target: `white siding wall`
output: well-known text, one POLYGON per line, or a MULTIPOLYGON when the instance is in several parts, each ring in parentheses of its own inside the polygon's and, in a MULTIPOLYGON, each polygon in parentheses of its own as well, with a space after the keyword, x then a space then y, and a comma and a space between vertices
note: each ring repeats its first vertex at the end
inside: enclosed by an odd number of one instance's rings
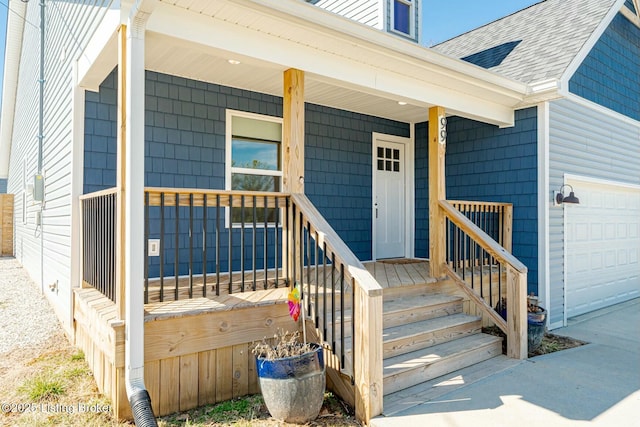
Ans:
POLYGON ((111 0, 80 2, 46 2, 44 147, 43 154, 43 169, 45 177, 45 203, 43 209, 43 224, 41 228, 35 226, 36 212, 40 211, 40 204, 33 202, 31 195, 24 192, 25 182, 31 183, 37 171, 38 145, 39 60, 40 44, 40 3, 32 0, 28 5, 16 101, 15 120, 9 173, 8 192, 16 194, 15 219, 15 254, 34 280, 42 286, 46 295, 51 301, 66 329, 70 332, 71 271, 70 267, 71 242, 71 168, 72 126, 73 64, 91 37, 103 15, 111 5, 111 0), (23 224, 22 195, 26 195, 27 221, 23 224), (58 292, 50 292, 48 285, 57 281, 59 288, 58 292))
MULTIPOLYGON (((600 107, 592 107, 585 103, 567 99, 550 102, 549 127, 549 198, 554 190, 558 190, 564 182, 564 175, 568 174, 605 180, 634 184, 640 184, 640 124, 622 116, 608 111, 600 107)), ((550 203, 549 214, 550 289, 551 325, 557 325, 563 321, 564 305, 564 225, 563 207, 555 207, 550 203)))
POLYGON ((373 27, 382 30, 383 28, 382 4, 384 0, 320 0, 315 3, 315 5, 322 8, 337 14, 373 27))

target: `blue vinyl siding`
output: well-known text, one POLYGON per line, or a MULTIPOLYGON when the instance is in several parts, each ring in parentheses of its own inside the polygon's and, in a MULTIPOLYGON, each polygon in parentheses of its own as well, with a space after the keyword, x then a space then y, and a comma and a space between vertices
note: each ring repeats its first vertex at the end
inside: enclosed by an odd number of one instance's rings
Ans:
MULTIPOLYGON (((160 187, 225 189, 225 112, 227 108, 261 114, 282 117, 282 99, 278 97, 151 72, 146 72, 145 154, 145 186, 160 187)), ((332 226, 360 259, 371 259, 371 187, 372 131, 408 137, 410 125, 365 115, 306 103, 305 192, 332 226)), ((116 109, 117 81, 115 70, 101 85, 99 92, 86 94, 85 114, 84 193, 116 186, 116 109)), ((174 275, 175 232, 174 228, 175 208, 165 208, 165 217, 168 222, 164 242, 167 252, 165 275, 174 275)), ((180 208, 179 274, 188 274, 188 208, 180 208)), ((160 208, 150 208, 150 238, 159 238, 160 208)), ((202 271, 202 239, 194 239, 194 275, 202 271)), ((227 270, 228 234, 225 230, 221 235, 222 268, 227 270)), ((206 213, 209 221, 207 239, 213 244, 214 209, 206 213)), ((202 211, 196 208, 194 230, 202 228, 202 211)), ((153 258, 150 276, 158 275, 158 258, 153 258)), ((213 269, 214 252, 207 253, 209 271, 213 269)), ((258 267, 262 266, 263 247, 258 246, 258 267)), ((256 239, 260 244, 263 240, 263 230, 258 230, 256 239)), ((239 230, 234 230, 234 241, 239 242, 239 230)), ((253 237, 247 233, 247 242, 253 237)))
POLYGON ((415 235, 414 244, 415 256, 421 258, 429 258, 429 199, 428 176, 428 122, 423 122, 415 125, 415 209, 415 235))
POLYGON ((408 137, 410 130, 408 124, 322 106, 307 104, 305 114, 305 192, 313 203, 360 260, 368 260, 372 258, 372 132, 408 137))
MULTIPOLYGON (((537 292, 538 273, 537 197, 537 108, 516 111, 515 127, 501 129, 494 126, 458 117, 449 117, 447 129, 446 176, 447 198, 451 200, 470 200, 512 203, 514 208, 513 229, 513 254, 528 267, 528 290, 537 292)), ((428 257, 428 195, 427 178, 428 172, 427 123, 420 123, 416 129, 416 256, 428 257)))
POLYGON ((634 119, 640 120, 640 29, 619 13, 614 19, 572 77, 569 83, 570 92, 634 119))
POLYGON ((7 191, 7 180, 6 178, 4 179, 0 179, 0 194, 5 194, 7 191))
POLYGON ((625 6, 635 13, 637 13, 632 0, 626 0, 624 4, 625 6))

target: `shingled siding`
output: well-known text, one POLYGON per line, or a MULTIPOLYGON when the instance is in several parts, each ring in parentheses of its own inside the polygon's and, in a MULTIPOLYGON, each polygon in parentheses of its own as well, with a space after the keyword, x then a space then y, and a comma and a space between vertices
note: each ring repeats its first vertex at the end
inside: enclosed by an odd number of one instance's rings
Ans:
POLYGON ((409 137, 409 124, 321 106, 307 104, 305 114, 305 192, 314 204, 360 260, 370 260, 372 256, 372 149, 372 133, 375 132, 405 137, 409 137))
POLYGON ((622 15, 618 14, 582 63, 569 82, 569 88, 570 92, 639 121, 640 119, 640 55, 640 29, 622 15))
MULTIPOLYGON (((145 186, 224 189, 225 113, 226 108, 282 117, 282 98, 151 72, 147 72, 146 92, 145 165, 145 186)), ((307 194, 324 216, 360 259, 371 259, 371 241, 372 201, 371 187, 372 131, 408 137, 410 128, 407 124, 311 104, 306 104, 305 186, 307 194)), ((116 104, 117 80, 114 72, 103 82, 98 93, 87 93, 85 108, 85 150, 84 193, 91 192, 115 186, 116 176, 116 104)), ((188 260, 187 238, 180 242, 180 260, 188 260)), ((196 247, 194 252, 195 274, 201 269, 201 251, 196 247)), ((173 252, 174 240, 171 231, 166 231, 165 240, 168 249, 173 252)), ((173 255, 168 255, 166 274, 173 275, 173 255)), ((188 273, 188 263, 181 261, 179 274, 188 273)), ((152 222, 151 229, 152 237, 157 237, 159 227, 152 222)), ((159 218, 159 209, 151 209, 151 218, 159 218)), ((226 254, 226 239, 223 235, 221 253, 226 254)), ((185 207, 180 213, 180 218, 186 218, 187 212, 185 207)), ((167 212, 167 219, 171 221, 174 214, 172 210, 167 212)), ((196 217, 195 228, 199 227, 200 218, 196 217)), ((150 275, 158 273, 156 265, 150 275)), ((181 226, 188 227, 185 219, 181 226)), ((213 234, 207 240, 213 242, 213 234)), ((227 268, 224 259, 222 268, 227 268)))
MULTIPOLYGON (((514 207, 513 238, 513 254, 528 267, 528 291, 537 292, 538 281, 537 192, 537 109, 531 108, 516 111, 515 127, 501 129, 494 126, 458 117, 449 117, 447 127, 446 176, 447 199, 474 200, 512 203, 514 207)), ((428 165, 427 147, 428 143, 427 124, 421 123, 416 128, 416 256, 428 258, 428 189, 427 185, 428 165)))

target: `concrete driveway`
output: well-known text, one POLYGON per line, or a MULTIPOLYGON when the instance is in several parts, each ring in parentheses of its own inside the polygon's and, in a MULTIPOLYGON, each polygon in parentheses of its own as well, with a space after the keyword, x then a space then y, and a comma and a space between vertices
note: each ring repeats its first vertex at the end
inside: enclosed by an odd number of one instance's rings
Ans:
POLYGON ((542 427, 575 426, 640 427, 640 298, 572 319, 567 327, 552 332, 586 341, 588 345, 532 358, 504 371, 389 417, 376 417, 370 424, 375 427, 444 426, 514 426, 518 427, 531 426, 542 427))

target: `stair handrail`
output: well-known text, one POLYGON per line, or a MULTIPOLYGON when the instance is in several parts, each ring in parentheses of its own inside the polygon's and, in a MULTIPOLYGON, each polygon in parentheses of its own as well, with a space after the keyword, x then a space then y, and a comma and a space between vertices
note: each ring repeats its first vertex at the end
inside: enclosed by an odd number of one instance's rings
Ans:
POLYGON ((527 274, 528 270, 526 266, 485 232, 455 208, 452 204, 445 200, 440 200, 438 204, 445 217, 469 236, 472 240, 500 263, 506 265, 507 283, 507 304, 506 321, 472 289, 468 285, 452 267, 445 262, 444 268, 446 272, 476 304, 479 308, 491 318, 494 322, 507 336, 507 355, 512 358, 523 359, 527 357, 527 312, 526 308, 527 274))
POLYGON ((513 203, 460 200, 455 200, 447 199, 447 202, 480 227, 489 235, 509 252, 512 253, 512 236, 513 214, 513 203), (498 217, 498 230, 493 230, 484 228, 478 223, 484 220, 477 217, 475 221, 471 216, 481 216, 495 213, 498 217))
POLYGON ((352 320, 354 329, 352 350, 353 356, 353 382, 356 389, 355 407, 357 418, 365 422, 382 413, 383 395, 383 336, 382 315, 383 289, 374 277, 367 270, 308 198, 305 194, 295 193, 291 195, 291 209, 297 208, 310 232, 315 236, 326 251, 325 255, 334 253, 336 264, 345 265, 345 275, 352 287, 353 302, 352 311, 352 320))

